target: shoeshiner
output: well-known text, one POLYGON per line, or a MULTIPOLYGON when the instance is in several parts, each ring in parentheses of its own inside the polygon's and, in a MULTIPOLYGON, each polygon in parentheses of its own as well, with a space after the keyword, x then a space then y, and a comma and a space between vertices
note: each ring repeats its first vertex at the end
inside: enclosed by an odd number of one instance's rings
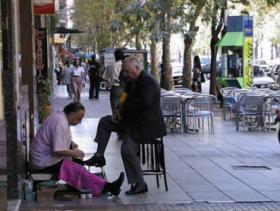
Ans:
POLYGON ((82 165, 84 163, 80 160, 84 157, 84 152, 78 148, 78 145, 72 141, 70 130, 70 126, 74 126, 82 122, 85 112, 85 108, 80 102, 74 102, 67 105, 62 112, 53 112, 43 123, 31 144, 30 153, 30 163, 32 168, 36 170, 40 170, 58 175, 58 178, 64 181, 78 190, 89 189, 94 196, 99 196, 105 192, 109 192, 113 195, 118 195, 120 192, 120 188, 124 180, 124 173, 121 173, 118 179, 111 183, 96 175, 90 172, 82 165), (72 161, 72 158, 78 161, 80 159, 79 163, 72 161))
POLYGON ((127 96, 126 100, 119 105, 119 114, 112 118, 112 116, 105 116, 100 119, 97 130, 96 136, 94 140, 98 144, 96 153, 89 160, 85 161, 85 164, 99 166, 105 165, 104 153, 110 137, 111 132, 121 132, 123 136, 123 141, 121 147, 121 154, 128 182, 131 186, 130 190, 126 191, 126 195, 130 195, 144 193, 148 191, 147 185, 143 178, 139 155, 140 144, 149 140, 165 136, 166 132, 160 105, 160 87, 156 79, 150 74, 148 72, 142 71, 141 62, 135 57, 126 57, 122 65, 125 77, 131 82, 128 90, 126 90, 127 96))

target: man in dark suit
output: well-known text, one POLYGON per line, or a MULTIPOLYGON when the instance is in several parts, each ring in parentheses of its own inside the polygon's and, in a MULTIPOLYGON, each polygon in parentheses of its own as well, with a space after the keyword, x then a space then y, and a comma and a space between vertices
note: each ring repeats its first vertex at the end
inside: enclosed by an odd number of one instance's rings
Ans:
POLYGON ((137 58, 133 57, 128 57, 123 62, 122 68, 125 76, 130 82, 129 89, 127 90, 128 96, 123 105, 120 105, 122 112, 122 118, 117 121, 110 116, 106 116, 100 119, 95 140, 98 144, 97 151, 94 156, 85 162, 87 164, 100 166, 105 165, 104 153, 110 137, 111 132, 122 132, 123 136, 123 142, 121 148, 121 154, 128 181, 132 188, 125 193, 129 195, 144 193, 148 191, 148 187, 144 180, 138 154, 140 149, 140 143, 156 138, 165 136, 166 132, 160 106, 160 87, 156 79, 150 74, 142 70, 141 64, 137 58))
POLYGON ((101 79, 99 75, 99 70, 101 66, 99 62, 95 60, 97 59, 96 58, 95 54, 92 55, 92 59, 89 63, 89 69, 88 73, 90 81, 89 95, 89 99, 93 99, 94 96, 97 100, 99 98, 99 94, 100 84, 101 79))

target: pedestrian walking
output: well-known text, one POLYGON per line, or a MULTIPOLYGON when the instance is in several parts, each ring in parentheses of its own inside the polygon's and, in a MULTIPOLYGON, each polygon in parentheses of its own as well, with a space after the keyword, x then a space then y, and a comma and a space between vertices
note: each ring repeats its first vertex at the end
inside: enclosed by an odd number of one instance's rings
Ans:
POLYGON ((110 88, 110 101, 112 112, 113 115, 119 102, 120 97, 123 91, 122 87, 120 86, 120 82, 119 78, 122 67, 122 61, 124 57, 124 53, 122 49, 119 48, 115 50, 114 54, 115 58, 115 62, 111 65, 106 68, 102 76, 103 79, 107 81, 107 83, 110 88))
POLYGON ((70 99, 74 98, 73 97, 73 92, 72 83, 71 76, 72 70, 72 66, 69 61, 70 60, 66 60, 63 68, 64 69, 63 73, 64 71, 64 83, 66 86, 67 92, 70 99))
POLYGON ((99 74, 99 71, 101 66, 99 62, 95 60, 97 59, 96 58, 95 53, 94 56, 93 54, 90 62, 89 60, 89 68, 88 72, 90 84, 89 93, 89 99, 93 99, 93 97, 96 99, 100 98, 99 97, 100 84, 101 78, 99 74))
POLYGON ((80 102, 81 94, 83 87, 83 81, 85 78, 85 71, 83 67, 82 67, 79 59, 75 59, 74 62, 74 66, 72 67, 71 76, 72 84, 74 95, 74 101, 80 102))
POLYGON ((62 84, 63 76, 63 71, 61 66, 60 65, 56 65, 55 70, 54 68, 55 75, 56 73, 57 85, 61 85, 62 84))
POLYGON ((198 92, 200 93, 202 92, 201 83, 204 82, 205 82, 205 78, 203 73, 202 71, 200 59, 198 55, 195 55, 193 63, 193 70, 192 85, 192 89, 194 92, 198 92))

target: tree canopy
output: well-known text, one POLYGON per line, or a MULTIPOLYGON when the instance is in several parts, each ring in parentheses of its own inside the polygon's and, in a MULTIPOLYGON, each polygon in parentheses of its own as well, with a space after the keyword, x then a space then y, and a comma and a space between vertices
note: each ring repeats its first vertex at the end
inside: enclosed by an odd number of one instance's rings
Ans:
MULTIPOLYGON (((117 1, 113 0, 75 0, 74 3, 71 16, 75 27, 87 33, 76 35, 74 39, 79 47, 83 47, 98 52, 103 48, 112 47, 123 47, 128 46, 140 49, 150 46, 153 51, 152 56, 156 56, 156 43, 162 43, 162 58, 160 62, 162 66, 164 85, 167 89, 171 89, 173 85, 172 74, 172 70, 170 58, 170 38, 172 33, 179 33, 183 35, 184 41, 184 66, 183 70, 184 80, 184 86, 190 88, 191 78, 191 60, 193 52, 193 46, 197 34, 202 28, 201 22, 210 26, 211 38, 205 36, 207 39, 212 51, 214 51, 213 47, 220 40, 224 26, 225 10, 233 11, 237 8, 243 7, 239 14, 245 14, 253 15, 255 19, 255 41, 262 40, 262 27, 266 21, 266 16, 273 13, 278 14, 278 4, 280 0, 180 0, 121 0, 117 1)), ((278 31, 272 40, 274 44, 279 44, 278 31)), ((211 93, 214 93, 215 79, 211 79, 211 93)), ((213 62, 212 68, 215 68, 216 52, 212 52, 213 62)), ((152 66, 155 70, 158 65, 156 59, 152 58, 153 62, 152 66)), ((214 69, 211 74, 216 74, 214 69)), ((158 74, 156 70, 154 73, 158 74)))

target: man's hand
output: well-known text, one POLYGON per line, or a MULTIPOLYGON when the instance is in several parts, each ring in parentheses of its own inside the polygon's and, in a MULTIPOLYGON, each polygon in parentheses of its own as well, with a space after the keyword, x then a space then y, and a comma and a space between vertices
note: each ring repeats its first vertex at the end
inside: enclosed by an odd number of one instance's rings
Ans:
POLYGON ((72 155, 73 153, 72 157, 74 158, 81 159, 85 156, 84 152, 78 149, 79 148, 74 148, 72 151, 72 155))
POLYGON ((122 111, 120 109, 122 108, 118 107, 115 109, 114 110, 112 117, 112 121, 115 123, 117 123, 122 120, 122 111))

